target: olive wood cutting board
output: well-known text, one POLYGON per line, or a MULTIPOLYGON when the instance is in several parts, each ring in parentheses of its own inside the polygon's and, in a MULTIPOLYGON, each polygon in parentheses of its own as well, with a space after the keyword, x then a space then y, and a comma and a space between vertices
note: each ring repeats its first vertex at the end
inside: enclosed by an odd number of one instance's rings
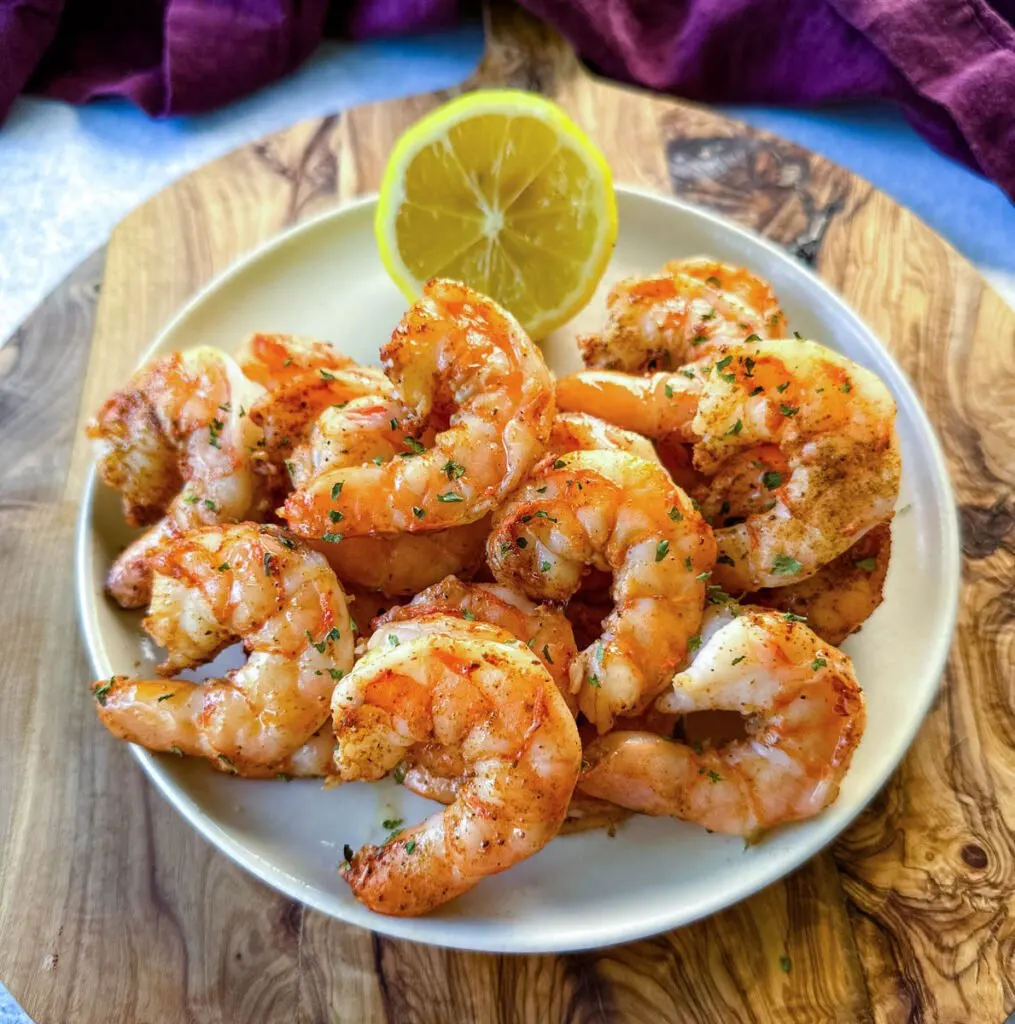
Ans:
POLYGON ((222 1022, 640 1022, 1002 1022, 1015 1007, 1015 317, 972 266, 915 216, 846 170, 810 152, 694 105, 603 82, 584 69, 562 39, 517 9, 496 6, 487 13, 488 49, 478 72, 458 89, 367 106, 294 126, 227 155, 178 181, 130 214, 0 349, 0 517, 2 712, 0 716, 0 978, 38 1024, 222 1022), (836 288, 882 338, 914 382, 943 441, 964 523, 964 569, 958 627, 941 693, 904 763, 881 794, 836 844, 781 882, 708 920, 635 944, 572 955, 500 956, 461 953, 390 940, 310 911, 263 886, 206 843, 156 793, 123 744, 113 741, 96 722, 73 604, 72 532, 89 458, 80 425, 108 391, 127 376, 163 325, 197 289, 263 240, 292 224, 376 188, 393 139, 416 118, 461 91, 481 85, 510 85, 539 91, 560 103, 605 151, 617 179, 707 206, 779 243, 836 288))

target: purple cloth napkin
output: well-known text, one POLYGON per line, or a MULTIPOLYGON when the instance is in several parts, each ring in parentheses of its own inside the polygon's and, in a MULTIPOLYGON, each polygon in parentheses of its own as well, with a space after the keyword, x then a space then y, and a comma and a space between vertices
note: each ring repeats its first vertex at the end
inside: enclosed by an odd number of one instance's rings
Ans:
MULTIPOLYGON (((703 101, 809 104, 856 98, 883 98, 898 101, 915 127, 936 145, 995 180, 1013 200, 1015 192, 1015 0, 732 0, 522 0, 525 6, 560 29, 583 57, 608 76, 703 101)), ((104 96, 124 96, 154 116, 202 111, 226 103, 284 75, 305 59, 324 33, 362 37, 437 28, 452 23, 458 12, 458 0, 359 0, 329 5, 328 0, 0 0, 0 119, 25 87, 77 103, 104 96)))

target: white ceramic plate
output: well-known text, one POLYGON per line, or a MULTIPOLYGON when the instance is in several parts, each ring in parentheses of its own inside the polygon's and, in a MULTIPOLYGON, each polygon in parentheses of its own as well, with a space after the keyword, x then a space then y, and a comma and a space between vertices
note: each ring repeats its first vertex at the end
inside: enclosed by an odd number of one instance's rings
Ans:
MULTIPOLYGON (((420 820, 435 808, 389 781, 323 790, 318 782, 237 781, 196 762, 134 750, 143 769, 183 816, 213 844, 271 886, 323 912, 392 936, 473 950, 523 952, 573 950, 626 941, 690 922, 740 900, 795 868, 835 837, 882 786, 909 746, 936 692, 954 626, 959 578, 957 517, 943 459, 928 421, 903 373, 863 323, 819 280, 776 247, 703 210, 631 190, 619 190, 619 240, 602 288, 578 321, 583 328, 603 322, 605 289, 620 276, 654 271, 668 259, 703 253, 749 267, 772 283, 793 329, 839 350, 881 376, 896 397, 905 470, 885 601, 860 634, 846 643, 867 698, 868 727, 836 803, 817 819, 783 829, 755 847, 672 820, 635 817, 612 838, 601 831, 560 838, 534 857, 424 919, 397 919, 374 915, 356 902, 337 873, 344 845, 383 840, 383 819, 420 820)), ((267 244, 208 286, 165 329, 147 356, 202 343, 233 349, 252 330, 296 333, 330 339, 358 360, 371 364, 406 306, 381 266, 371 233, 375 201, 367 199, 295 228, 267 244)), ((77 587, 83 628, 96 677, 150 672, 156 654, 140 630, 140 615, 119 612, 102 594, 102 581, 112 558, 128 538, 117 496, 97 485, 93 471, 82 504, 77 547, 77 587)), ((546 341, 550 367, 559 373, 578 367, 573 324, 546 341)), ((96 723, 93 743, 113 742, 96 723)))

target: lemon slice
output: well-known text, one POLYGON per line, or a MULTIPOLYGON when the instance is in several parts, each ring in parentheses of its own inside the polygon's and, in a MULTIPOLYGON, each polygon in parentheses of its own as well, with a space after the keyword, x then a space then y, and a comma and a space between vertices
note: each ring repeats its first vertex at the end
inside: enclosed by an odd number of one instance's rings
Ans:
POLYGON ((533 337, 542 337, 574 315, 589 300, 605 269, 617 235, 617 214, 610 169, 602 154, 558 106, 540 97, 516 89, 473 92, 445 104, 408 129, 395 145, 383 178, 374 227, 382 261, 394 281, 411 300, 417 296, 426 280, 438 276, 460 280, 493 298, 513 313, 533 337))

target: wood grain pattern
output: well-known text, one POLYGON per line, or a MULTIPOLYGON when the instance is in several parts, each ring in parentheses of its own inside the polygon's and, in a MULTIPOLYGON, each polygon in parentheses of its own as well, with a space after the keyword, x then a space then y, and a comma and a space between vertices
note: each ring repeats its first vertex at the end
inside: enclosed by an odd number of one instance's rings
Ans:
POLYGON ((890 346, 911 376, 941 433, 965 524, 962 611, 943 691, 916 744, 888 787, 835 847, 748 901, 699 924, 629 946, 555 957, 503 957, 463 954, 386 940, 304 909, 255 882, 196 836, 152 790, 123 747, 104 736, 91 711, 70 586, 74 516, 88 457, 79 428, 83 416, 127 372, 164 323, 200 285, 280 228, 376 187, 390 143, 405 126, 451 94, 437 94, 362 108, 299 125, 228 155, 155 196, 116 228, 107 250, 86 261, 0 351, 0 555, 6 592, 0 610, 4 673, 0 729, 0 977, 39 1024, 91 1022, 511 1022, 1001 1022, 1015 1007, 1015 755, 1015 316, 966 262, 916 218, 846 171, 804 150, 687 104, 601 83, 586 74, 561 39, 522 13, 496 8, 487 56, 470 85, 496 83, 538 89, 562 103, 606 151, 619 180, 670 192, 721 211, 786 246, 839 290, 890 346))

